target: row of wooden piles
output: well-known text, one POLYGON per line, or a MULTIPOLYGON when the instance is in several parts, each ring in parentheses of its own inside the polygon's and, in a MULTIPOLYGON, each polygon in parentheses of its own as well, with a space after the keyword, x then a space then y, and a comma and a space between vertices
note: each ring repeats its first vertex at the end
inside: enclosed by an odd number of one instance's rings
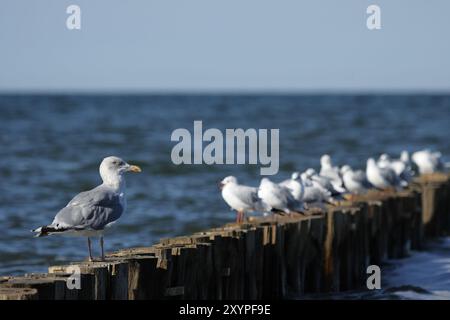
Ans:
POLYGON ((367 279, 366 266, 373 264, 379 265, 387 259, 406 257, 411 250, 422 250, 426 239, 446 235, 450 233, 450 176, 445 174, 433 174, 418 178, 407 190, 399 192, 382 192, 374 191, 341 203, 339 207, 331 207, 325 212, 316 213, 309 216, 253 218, 241 225, 233 224, 188 236, 166 239, 150 247, 124 249, 108 255, 106 262, 80 262, 62 266, 51 266, 47 274, 30 274, 25 276, 0 278, 0 299, 88 299, 278 299, 306 293, 342 291, 364 287, 367 279), (66 280, 74 270, 73 265, 81 270, 81 289, 67 289, 66 280))

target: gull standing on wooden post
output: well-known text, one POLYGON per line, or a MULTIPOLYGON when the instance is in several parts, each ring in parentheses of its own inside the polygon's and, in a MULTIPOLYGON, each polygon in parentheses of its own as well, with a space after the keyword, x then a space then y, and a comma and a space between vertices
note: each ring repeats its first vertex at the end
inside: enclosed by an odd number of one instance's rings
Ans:
POLYGON ((233 176, 228 176, 222 180, 219 184, 221 191, 222 196, 226 203, 230 206, 232 210, 236 210, 236 223, 242 223, 246 212, 261 211, 265 211, 266 207, 262 201, 258 196, 258 189, 254 187, 251 187, 239 184, 237 178, 233 176))
POLYGON ((100 236, 101 254, 102 261, 104 258, 103 234, 105 229, 109 227, 119 219, 126 209, 125 186, 124 174, 127 172, 142 172, 138 166, 128 164, 123 160, 114 156, 104 158, 100 166, 100 173, 103 183, 95 188, 78 194, 64 208, 59 211, 50 225, 40 227, 31 231, 36 232, 36 237, 46 236, 56 234, 69 234, 87 237, 89 254, 89 260, 93 262, 90 237, 96 236, 100 236))

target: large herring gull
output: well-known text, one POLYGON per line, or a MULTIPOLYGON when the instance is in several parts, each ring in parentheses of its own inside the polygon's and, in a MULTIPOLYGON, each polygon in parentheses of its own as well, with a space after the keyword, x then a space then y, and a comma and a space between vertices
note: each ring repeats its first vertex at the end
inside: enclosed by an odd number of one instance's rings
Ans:
POLYGON ((78 194, 64 208, 59 211, 50 225, 40 227, 31 231, 36 232, 36 237, 40 237, 55 234, 69 234, 83 236, 87 237, 89 254, 89 260, 93 262, 91 247, 91 242, 90 237, 99 236, 100 240, 102 260, 104 260, 104 246, 103 235, 105 228, 109 227, 119 219, 126 209, 125 184, 124 173, 129 172, 142 172, 138 166, 128 164, 120 158, 113 156, 103 159, 99 170, 103 183, 95 188, 78 194))

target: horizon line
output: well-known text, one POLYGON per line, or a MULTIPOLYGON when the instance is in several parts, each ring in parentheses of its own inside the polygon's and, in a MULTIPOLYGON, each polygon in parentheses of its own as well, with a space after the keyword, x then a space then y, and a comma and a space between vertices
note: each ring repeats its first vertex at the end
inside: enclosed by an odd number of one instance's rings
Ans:
POLYGON ((11 96, 22 95, 26 96, 49 95, 57 96, 62 95, 66 96, 71 95, 126 96, 124 95, 145 96, 168 96, 172 95, 176 96, 203 95, 260 95, 264 96, 291 95, 296 96, 305 95, 450 95, 450 89, 357 89, 353 90, 349 89, 325 89, 303 90, 297 90, 281 89, 277 90, 271 89, 197 89, 193 90, 175 89, 153 90, 155 89, 143 90, 139 89, 133 90, 116 90, 112 89, 102 90, 81 89, 73 90, 64 89, 58 90, 48 90, 44 89, 32 90, 0 90, 0 96, 11 96))

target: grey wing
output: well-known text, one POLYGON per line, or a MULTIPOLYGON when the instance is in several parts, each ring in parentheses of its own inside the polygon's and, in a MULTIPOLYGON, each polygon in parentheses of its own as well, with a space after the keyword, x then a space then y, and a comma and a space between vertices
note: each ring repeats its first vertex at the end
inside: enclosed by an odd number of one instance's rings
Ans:
POLYGON ((291 210, 301 209, 301 202, 296 200, 293 196, 289 188, 282 186, 280 186, 280 193, 285 200, 286 198, 287 207, 291 210))
POLYGON ((258 189, 256 188, 240 185, 242 186, 238 186, 238 196, 240 200, 250 205, 252 205, 259 200, 257 193, 258 189))
POLYGON ((100 186, 92 190, 85 192, 79 194, 71 200, 67 206, 58 212, 52 224, 57 228, 72 229, 81 230, 86 229, 101 230, 108 224, 116 220, 121 216, 123 209, 118 195, 114 192, 102 186, 100 186))

